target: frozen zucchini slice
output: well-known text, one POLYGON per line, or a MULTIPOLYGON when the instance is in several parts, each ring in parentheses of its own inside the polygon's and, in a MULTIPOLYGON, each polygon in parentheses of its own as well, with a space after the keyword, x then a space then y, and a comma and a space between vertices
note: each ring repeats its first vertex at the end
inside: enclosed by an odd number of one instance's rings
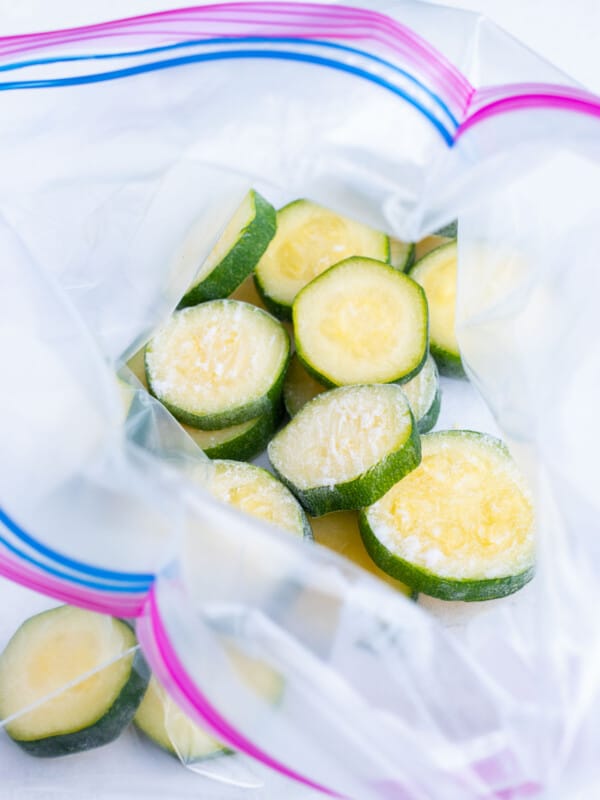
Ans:
POLYGON ((318 381, 328 386, 374 383, 405 382, 418 373, 424 365, 428 350, 428 317, 427 302, 422 288, 408 276, 381 262, 365 258, 350 258, 335 265, 317 278, 298 294, 293 307, 293 321, 297 353, 301 362, 318 381))
POLYGON ((439 417, 441 402, 441 393, 439 382, 438 372, 435 361, 429 354, 423 367, 416 376, 406 383, 402 384, 402 388, 408 400, 420 433, 426 433, 434 427, 439 417))
POLYGON ((276 226, 276 211, 257 191, 251 190, 244 199, 199 270, 192 285, 179 303, 180 308, 197 304, 209 300, 227 297, 251 274, 275 234, 276 226))
POLYGON ((411 267, 414 262, 415 256, 415 244, 402 241, 394 238, 390 238, 390 264, 396 269, 405 272, 411 267))
POLYGON ((149 671, 136 646, 136 637, 129 625, 118 619, 69 606, 60 606, 27 619, 12 637, 0 658, 0 718, 7 718, 53 694, 54 696, 15 718, 5 726, 8 735, 22 748, 32 755, 43 757, 54 757, 83 751, 106 744, 116 739, 133 718, 148 684, 149 671), (96 669, 96 673, 61 691, 67 684, 96 669))
POLYGON ((530 494, 517 467, 504 444, 493 437, 475 432, 454 430, 428 434, 422 437, 422 461, 418 468, 394 486, 379 500, 360 512, 360 530, 368 552, 381 569, 420 592, 445 600, 477 601, 505 596, 518 590, 532 578, 534 567, 534 512, 530 494))
POLYGON ((415 243, 415 250, 413 263, 421 259, 431 251, 439 247, 452 241, 452 237, 445 236, 435 233, 415 243))
MULTIPOLYGON (((176 756, 184 763, 192 763, 234 752, 217 740, 183 711, 167 693, 156 677, 152 676, 148 689, 134 719, 135 726, 159 747, 176 756)), ((225 644, 226 653, 234 670, 238 673, 243 684, 255 694, 274 706, 279 701, 283 692, 283 680, 281 675, 260 659, 250 657, 230 644, 225 644)))
POLYGON ((404 584, 396 580, 380 569, 374 562, 366 550, 359 531, 357 511, 339 511, 311 520, 311 524, 315 541, 342 555, 351 561, 407 596, 412 596, 412 590, 404 584))
POLYGON ((312 538, 312 530, 305 513, 293 494, 278 480, 266 470, 254 465, 227 460, 217 460, 206 487, 216 498, 250 515, 258 518, 300 537, 312 538))
POLYGON ((184 763, 191 763, 233 752, 183 712, 153 675, 146 693, 136 713, 133 721, 136 727, 158 746, 180 759, 184 763))
POLYGON ((319 395, 307 404, 273 439, 268 448, 268 455, 274 469, 312 516, 320 516, 331 511, 357 509, 374 502, 405 475, 416 467, 420 460, 419 436, 405 395, 398 385, 366 385, 345 387, 319 395))
POLYGON ((280 418, 280 413, 268 412, 259 417, 224 429, 206 431, 188 426, 183 426, 188 434, 210 459, 231 459, 239 461, 251 460, 265 450, 268 443, 274 433, 280 418))
POLYGON ((424 288, 429 308, 430 324, 430 350, 435 359, 441 374, 458 377, 464 375, 455 329, 455 313, 457 282, 457 242, 453 240, 433 250, 414 265, 410 272, 411 277, 424 288))
POLYGON ((175 312, 145 348, 145 368, 149 389, 181 422, 206 430, 215 430, 239 424, 273 411, 279 401, 290 352, 289 337, 280 323, 263 310, 242 302, 230 300, 216 300, 175 312))
POLYGON ((305 404, 319 394, 326 391, 326 387, 317 381, 308 373, 299 360, 297 355, 293 355, 284 381, 283 390, 283 398, 286 410, 291 418, 295 416, 305 404))
MULTIPOLYGON (((420 433, 424 433, 432 429, 437 421, 439 415, 441 402, 441 393, 437 369, 434 359, 429 354, 424 366, 416 376, 406 383, 402 384, 402 388, 408 400, 420 433)), ((324 386, 318 383, 303 367, 295 354, 292 358, 284 383, 283 392, 284 401, 288 414, 292 417, 296 415, 306 403, 326 390, 324 386)))
POLYGON ((292 304, 299 291, 317 276, 339 261, 352 256, 364 256, 383 261, 389 261, 389 239, 386 235, 367 226, 339 215, 330 210, 306 200, 298 200, 281 209, 277 214, 277 233, 256 267, 255 280, 257 288, 266 305, 274 314, 282 319, 291 319, 292 304))

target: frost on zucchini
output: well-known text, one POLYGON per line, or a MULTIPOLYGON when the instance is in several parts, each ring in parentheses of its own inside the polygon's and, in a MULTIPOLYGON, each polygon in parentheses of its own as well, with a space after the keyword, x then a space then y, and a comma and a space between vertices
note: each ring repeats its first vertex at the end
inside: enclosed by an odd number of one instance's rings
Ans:
POLYGON ((389 240, 386 235, 367 226, 339 215, 330 210, 306 200, 297 200, 281 209, 277 214, 277 233, 256 268, 255 279, 258 291, 269 309, 281 319, 290 319, 292 304, 298 292, 312 280, 337 262, 352 256, 362 256, 389 262, 389 240))
POLYGON ((397 481, 417 466, 420 459, 419 438, 411 411, 402 389, 396 385, 366 385, 345 387, 319 395, 304 407, 283 430, 276 435, 268 447, 268 455, 274 470, 291 489, 311 515, 318 516, 335 510, 358 509, 373 502, 380 497, 397 481))
POLYGON ((407 382, 421 370, 427 356, 428 340, 428 320, 427 303, 422 288, 409 277, 381 262, 365 258, 351 258, 337 264, 313 281, 297 295, 293 308, 293 321, 298 357, 310 373, 323 385, 336 386, 363 383, 407 382))
POLYGON ((114 741, 132 720, 147 687, 149 671, 138 649, 135 634, 128 624, 118 619, 69 606, 60 606, 32 617, 24 622, 11 639, 0 658, 0 718, 15 717, 5 725, 6 732, 23 749, 34 756, 53 757, 84 751, 114 741), (29 706, 31 710, 18 714, 29 706))
POLYGON ((367 549, 373 559, 384 571, 423 593, 446 600, 485 600, 504 596, 518 590, 532 578, 534 566, 534 510, 529 491, 506 447, 498 440, 484 434, 468 431, 443 431, 422 436, 422 461, 418 468, 388 491, 382 498, 360 513, 361 533, 367 549))
POLYGON ((275 234, 276 224, 276 211, 258 192, 251 190, 236 211, 196 275, 193 284, 179 303, 179 307, 184 307, 215 299, 227 297, 250 275, 275 234))
MULTIPOLYGON (((419 432, 424 433, 432 429, 436 424, 439 414, 441 402, 441 394, 437 369, 434 359, 429 355, 421 371, 413 378, 401 386, 406 396, 416 421, 419 432)), ((303 367, 295 354, 291 360, 284 383, 283 396, 286 409, 291 418, 295 416, 311 399, 328 390, 323 385, 318 383, 303 367)))
POLYGON ((215 430, 239 424, 274 411, 279 402, 290 350, 289 337, 280 323, 264 311, 248 304, 231 300, 216 300, 175 312, 149 343, 145 355, 146 376, 150 391, 183 423, 206 430, 215 430))
POLYGON ((459 377, 464 374, 455 328, 455 312, 457 288, 457 242, 453 240, 431 251, 413 266, 410 272, 411 277, 424 288, 429 308, 430 340, 430 350, 435 359, 442 374, 459 377))
POLYGON ((293 494, 278 480, 266 470, 254 465, 225 460, 214 461, 214 467, 208 480, 206 487, 216 498, 244 512, 300 537, 312 538, 312 532, 305 513, 293 494))
POLYGON ((246 461, 252 459, 264 451, 276 428, 281 415, 278 409, 273 412, 268 412, 255 419, 222 429, 207 431, 184 425, 184 429, 210 459, 231 459, 239 461, 246 461))

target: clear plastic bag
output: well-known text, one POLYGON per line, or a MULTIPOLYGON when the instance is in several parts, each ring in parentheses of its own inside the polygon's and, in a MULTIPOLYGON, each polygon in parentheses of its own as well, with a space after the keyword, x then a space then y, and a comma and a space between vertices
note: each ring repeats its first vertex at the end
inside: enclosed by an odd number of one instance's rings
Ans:
MULTIPOLYGON (((69 602, 136 617, 142 646, 156 674, 185 711, 241 754, 237 762, 273 792, 289 777, 306 788, 358 798, 506 798, 589 795, 598 781, 596 592, 598 568, 595 457, 600 431, 594 402, 600 362, 594 327, 599 101, 477 16, 413 2, 391 2, 364 9, 322 4, 250 3, 204 6, 70 31, 0 39, 0 102, 7 125, 1 135, 0 235, 5 283, 0 329, 6 390, 0 394, 0 473, 3 485, 2 574, 69 602), (428 602, 426 611, 320 547, 307 547, 215 503, 201 488, 210 465, 176 422, 121 369, 121 386, 114 375, 175 306, 227 220, 252 184, 277 201, 304 195, 411 242, 460 216, 458 334, 468 372, 537 491, 539 571, 533 583, 514 598, 467 608, 428 602), (245 685, 230 660, 231 647, 280 676, 285 689, 276 703, 245 685)), ((471 389, 451 387, 446 394, 459 424, 491 426, 471 389)), ((200 766, 208 775, 244 784, 241 776, 200 766)))

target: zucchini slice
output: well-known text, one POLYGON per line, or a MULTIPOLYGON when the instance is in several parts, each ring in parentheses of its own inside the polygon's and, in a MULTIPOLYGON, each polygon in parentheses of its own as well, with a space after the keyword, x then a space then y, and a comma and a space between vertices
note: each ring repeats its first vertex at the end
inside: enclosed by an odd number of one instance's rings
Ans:
POLYGON ((320 382, 328 386, 373 383, 405 382, 418 373, 424 365, 428 350, 428 317, 427 302, 422 288, 414 280, 384 263, 365 258, 350 258, 332 267, 301 291, 294 302, 293 317, 297 355, 308 371, 320 382))
POLYGON ((455 329, 455 313, 457 282, 457 244, 455 239, 433 250, 414 265, 410 272, 411 277, 423 287, 428 301, 430 320, 430 349, 442 374, 461 378, 465 374, 462 364, 455 329))
POLYGON ((314 379, 305 369, 295 353, 291 359, 284 382, 283 389, 283 398, 286 410, 290 417, 295 416, 305 404, 318 395, 326 391, 326 387, 314 379))
POLYGON ((305 513, 293 494, 278 480, 266 470, 254 465, 227 460, 214 461, 214 467, 206 487, 216 498, 250 515, 258 518, 300 537, 312 538, 312 530, 305 513))
POLYGON ((320 516, 331 511, 357 509, 374 502, 405 475, 416 467, 421 459, 419 437, 408 402, 401 388, 396 385, 365 385, 345 387, 319 395, 307 404, 273 439, 268 448, 268 455, 275 472, 292 491, 312 516, 320 516))
POLYGON ((145 348, 145 363, 147 382, 150 390, 181 422, 206 430, 215 430, 239 424, 267 413, 272 413, 279 402, 290 350, 289 337, 280 323, 263 310, 242 302, 223 299, 176 311, 145 348))
MULTIPOLYGON (((152 676, 146 693, 133 720, 136 727, 158 746, 177 757, 184 763, 192 763, 233 753, 228 747, 217 740, 185 713, 167 693, 156 677, 152 676)), ((274 705, 281 700, 284 687, 283 677, 263 660, 249 656, 230 643, 225 643, 225 650, 232 667, 246 687, 259 697, 274 705)))
POLYGON ((352 256, 364 256, 389 262, 389 239, 386 235, 369 227, 339 215, 330 210, 306 200, 298 200, 277 211, 277 233, 256 267, 255 280, 258 291, 269 310, 281 319, 291 319, 292 304, 298 292, 312 280, 337 262, 352 256))
POLYGON ((206 730, 185 714, 153 675, 151 679, 146 693, 136 713, 133 721, 137 728, 158 746, 180 759, 184 763, 190 763, 232 753, 232 751, 209 734, 206 730))
POLYGON ((441 599, 473 601, 497 598, 516 592, 532 578, 534 567, 534 512, 530 494, 517 467, 504 444, 493 437, 477 432, 453 430, 428 434, 422 437, 422 461, 419 467, 397 484, 378 501, 360 512, 360 530, 367 550, 375 562, 385 571, 418 591, 441 599))
POLYGON ((281 415, 277 413, 268 412, 257 418, 223 429, 207 431, 183 425, 184 429, 210 459, 232 459, 238 461, 246 461, 254 458, 266 449, 268 443, 275 431, 281 415))
POLYGON ((43 757, 54 757, 83 751, 106 744, 116 739, 132 720, 148 684, 149 671, 139 650, 134 650, 137 644, 134 632, 125 621, 70 606, 60 606, 27 619, 12 637, 0 658, 0 718, 6 718, 54 693, 53 697, 17 717, 5 726, 8 735, 22 748, 32 755, 43 757), (96 673, 70 687, 59 690, 96 668, 96 673))
POLYGON ((407 272, 414 262, 415 258, 415 244, 402 241, 394 238, 390 238, 390 264, 396 269, 402 272, 407 272))
POLYGON ((358 523, 358 517, 356 511, 339 511, 311 520, 312 529, 315 541, 342 555, 359 566, 407 596, 411 596, 413 592, 409 587, 393 578, 379 568, 374 562, 368 553, 361 538, 358 523))
POLYGON ((434 427, 438 419, 441 405, 441 393, 438 372, 435 361, 429 354, 422 369, 414 378, 401 386, 407 398, 416 421, 419 433, 426 433, 434 427))
POLYGON ((227 225, 210 253, 200 268, 190 288, 179 303, 180 308, 198 304, 204 301, 227 297, 251 274, 275 234, 276 226, 276 211, 257 191, 251 190, 246 196, 227 225))
MULTIPOLYGON (((437 368, 434 360, 429 354, 422 369, 416 376, 406 383, 402 384, 402 388, 408 400, 420 433, 424 433, 432 429, 437 421, 439 415, 441 403, 441 393, 437 368)), ((303 367, 295 354, 290 363, 284 383, 283 396, 287 412, 292 417, 296 415, 304 405, 318 395, 326 391, 325 387, 317 382, 303 367)))
POLYGON ((452 238, 435 233, 415 243, 414 262, 419 260, 433 250, 452 241, 452 238))

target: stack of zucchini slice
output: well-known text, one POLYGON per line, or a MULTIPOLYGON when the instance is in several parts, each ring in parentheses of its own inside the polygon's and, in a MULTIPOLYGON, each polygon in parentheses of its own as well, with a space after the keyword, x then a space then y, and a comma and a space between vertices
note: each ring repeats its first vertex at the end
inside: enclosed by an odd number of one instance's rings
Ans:
MULTIPOLYGON (((465 377, 455 331, 457 264, 456 225, 413 245, 401 242, 307 200, 297 200, 276 212, 255 192, 250 193, 223 233, 178 310, 145 347, 145 374, 149 390, 179 419, 210 458, 248 460, 266 448, 273 471, 313 519, 336 512, 347 512, 349 540, 358 526, 373 570, 380 571, 418 591, 446 599, 481 600, 505 595, 523 586, 533 573, 533 511, 529 495, 505 446, 483 434, 451 431, 428 434, 437 424, 441 400, 439 373, 452 377, 465 377), (277 433, 283 406, 290 420, 277 433)), ((230 461, 221 461, 229 486, 238 483, 238 495, 251 491, 257 507, 264 504, 264 474, 235 472, 230 461)), ((301 520, 294 531, 306 536, 308 524, 301 520)), ((339 543, 340 537, 324 533, 322 540, 339 543)), ((274 505, 264 518, 278 521, 274 505)), ((255 513, 248 503, 242 510, 255 513)))
MULTIPOLYGON (((455 229, 414 244, 400 242, 304 199, 276 210, 252 190, 228 224, 175 311, 129 366, 214 462, 208 488, 217 499, 305 541, 311 539, 338 551, 406 595, 422 593, 446 600, 487 600, 513 593, 532 578, 534 566, 534 512, 529 490, 503 442, 481 432, 455 430, 434 431, 442 402, 438 372, 451 377, 465 377, 454 328, 457 250, 455 229), (247 462, 266 449, 274 474, 247 462)), ((177 707, 142 660, 132 628, 124 621, 65 606, 32 617, 19 628, 0 657, 0 713, 9 736, 31 755, 54 756, 79 752, 113 741, 132 721, 151 740, 185 762, 228 754, 229 750, 177 707)), ((284 690, 282 679, 265 665, 234 658, 246 684, 275 704, 284 690)))

